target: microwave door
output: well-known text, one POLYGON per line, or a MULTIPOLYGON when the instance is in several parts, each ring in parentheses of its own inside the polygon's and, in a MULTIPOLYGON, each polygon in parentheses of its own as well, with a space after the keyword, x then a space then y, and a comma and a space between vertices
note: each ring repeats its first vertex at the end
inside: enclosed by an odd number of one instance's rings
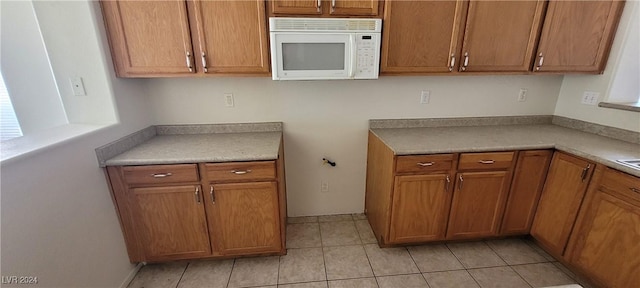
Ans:
POLYGON ((346 34, 308 33, 304 34, 288 33, 275 33, 275 47, 276 51, 274 73, 273 78, 277 80, 306 80, 329 79, 347 79, 353 77, 353 67, 352 60, 354 44, 353 36, 346 34))

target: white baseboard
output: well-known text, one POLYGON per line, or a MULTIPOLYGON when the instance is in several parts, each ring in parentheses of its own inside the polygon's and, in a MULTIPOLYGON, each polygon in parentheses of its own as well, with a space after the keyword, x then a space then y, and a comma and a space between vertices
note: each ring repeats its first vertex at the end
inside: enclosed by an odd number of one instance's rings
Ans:
POLYGON ((120 288, 127 288, 130 283, 134 278, 143 265, 143 263, 138 263, 131 271, 127 277, 124 280, 120 286, 120 288))

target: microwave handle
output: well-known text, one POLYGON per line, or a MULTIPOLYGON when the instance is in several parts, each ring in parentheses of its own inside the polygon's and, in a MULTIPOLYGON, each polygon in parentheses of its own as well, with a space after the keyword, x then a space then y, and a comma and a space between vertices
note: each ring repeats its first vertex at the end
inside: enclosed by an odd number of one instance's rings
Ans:
POLYGON ((354 79, 357 62, 357 58, 356 35, 354 34, 350 34, 351 50, 351 63, 349 73, 349 77, 354 79))

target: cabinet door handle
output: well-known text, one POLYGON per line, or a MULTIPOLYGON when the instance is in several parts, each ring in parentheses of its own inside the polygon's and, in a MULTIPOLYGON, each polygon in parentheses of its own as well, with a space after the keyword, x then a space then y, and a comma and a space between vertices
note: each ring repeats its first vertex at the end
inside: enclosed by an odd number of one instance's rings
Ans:
POLYGON ((453 71, 454 66, 456 61, 454 53, 453 55, 452 53, 450 61, 449 70, 450 72, 453 71))
POLYGON ((448 174, 446 177, 445 188, 445 192, 448 192, 450 184, 451 180, 450 182, 450 178, 448 174))
POLYGON ((462 175, 461 175, 459 175, 459 190, 462 190, 463 186, 463 180, 464 182, 463 177, 462 175))
POLYGON ((150 174, 152 177, 157 178, 163 178, 167 177, 172 176, 172 173, 168 172, 169 173, 160 173, 150 174))
POLYGON ((481 160, 479 161, 478 162, 478 163, 483 164, 493 164, 496 162, 493 160, 481 160))
POLYGON ((321 12, 321 1, 323 0, 317 0, 316 6, 317 8, 317 12, 321 12))
POLYGON ((213 204, 215 204, 215 198, 214 189, 213 185, 210 185, 210 195, 212 203, 213 204))
POLYGON ((193 72, 193 67, 191 57, 191 52, 187 51, 186 54, 186 64, 189 70, 189 72, 193 72))
POLYGON ((200 196, 200 187, 198 186, 196 186, 195 191, 195 199, 197 203, 201 203, 200 196))
POLYGON ((638 193, 640 194, 640 189, 634 187, 630 187, 632 188, 628 188, 633 192, 638 193))
POLYGON ((201 56, 203 68, 204 73, 207 73, 208 71, 207 64, 206 55, 203 51, 201 55, 201 56))
POLYGON ((336 2, 336 0, 332 0, 331 5, 331 13, 335 12, 336 2))
POLYGON ((434 162, 418 162, 417 165, 423 167, 433 166, 436 163, 434 162))
POLYGON ((584 168, 581 175, 581 180, 583 183, 586 179, 586 175, 587 176, 589 169, 590 171, 591 165, 589 164, 588 163, 587 167, 584 168))
POLYGON ((465 52, 464 56, 463 65, 461 69, 463 70, 461 71, 466 71, 466 67, 468 66, 469 61, 469 57, 468 52, 465 52))
POLYGON ((246 170, 233 170, 229 172, 232 173, 233 173, 237 175, 243 175, 249 173, 250 173, 253 171, 248 169, 246 170))
POLYGON ((540 52, 538 56, 539 57, 538 64, 536 68, 537 71, 539 71, 541 67, 542 66, 544 61, 544 57, 542 52, 540 52))

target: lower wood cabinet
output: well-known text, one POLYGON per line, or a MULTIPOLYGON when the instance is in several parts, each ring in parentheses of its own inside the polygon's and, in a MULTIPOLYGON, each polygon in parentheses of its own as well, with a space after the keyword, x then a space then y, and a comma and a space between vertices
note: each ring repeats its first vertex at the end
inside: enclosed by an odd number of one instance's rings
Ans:
POLYGON ((560 152, 556 152, 551 163, 546 181, 538 206, 534 221, 531 230, 531 234, 542 247, 555 257, 561 257, 563 254, 591 177, 594 168, 594 164, 571 155, 560 152))
POLYGON ((434 173, 423 175, 405 175, 396 177, 393 198, 390 233, 390 243, 410 243, 443 240, 445 236, 451 198, 452 183, 450 174, 444 173, 434 173))
POLYGON ((520 151, 518 157, 506 206, 500 231, 500 235, 528 235, 532 224, 540 196, 542 191, 553 152, 550 150, 532 150, 528 151, 520 151))
POLYGON ((593 183, 588 192, 578 218, 566 253, 569 263, 593 281, 603 287, 638 287, 640 280, 640 178, 610 169, 598 166, 594 176, 593 183))
POLYGON ((285 253, 286 201, 282 150, 278 159, 274 161, 219 163, 139 166, 107 166, 107 173, 131 262, 151 262, 198 258, 285 253))

